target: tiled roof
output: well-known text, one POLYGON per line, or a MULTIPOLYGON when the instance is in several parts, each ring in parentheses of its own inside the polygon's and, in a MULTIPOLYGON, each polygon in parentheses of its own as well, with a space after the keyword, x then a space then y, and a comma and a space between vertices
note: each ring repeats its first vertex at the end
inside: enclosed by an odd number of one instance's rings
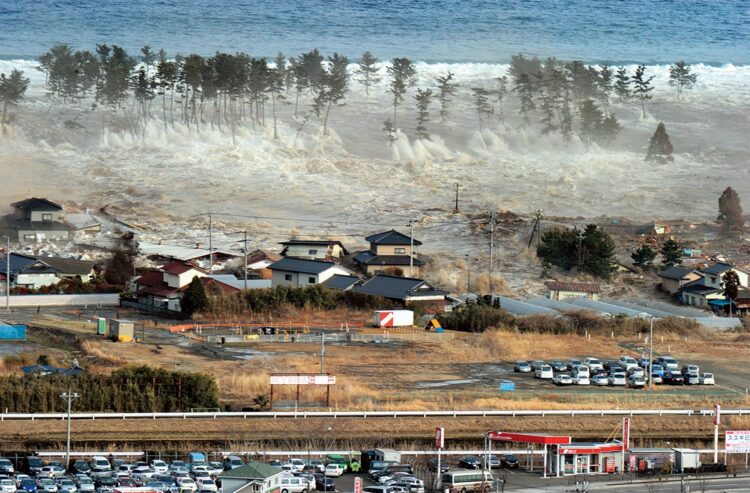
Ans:
MULTIPOLYGON (((410 237, 395 230, 388 231, 371 235, 365 238, 368 242, 379 245, 411 245, 410 237)), ((414 239, 413 243, 416 247, 423 244, 418 240, 414 239)))
POLYGON ((251 460, 247 464, 220 474, 222 478, 238 479, 263 480, 276 475, 282 473, 283 469, 259 461, 251 460))
MULTIPOLYGON (((368 250, 368 251, 359 252, 352 258, 357 262, 366 265, 382 265, 387 266, 392 265, 407 266, 410 264, 408 255, 377 255, 368 250)), ((413 266, 420 266, 425 265, 423 261, 417 258, 413 258, 413 266)))
POLYGON ((733 265, 721 262, 718 262, 708 267, 701 272, 703 272, 708 274, 719 275, 733 269, 737 270, 741 270, 733 266, 733 265))
POLYGON ((286 257, 272 264, 267 268, 274 270, 312 274, 318 274, 323 272, 336 265, 334 262, 314 260, 298 259, 296 258, 286 257))
POLYGON ((62 206, 45 198, 32 197, 32 198, 27 199, 11 204, 12 207, 25 210, 44 211, 62 211, 62 206))
POLYGON ((676 266, 672 266, 660 272, 659 277, 676 280, 680 280, 684 278, 689 273, 693 272, 693 269, 685 268, 676 266))
POLYGON ((399 300, 405 300, 411 297, 445 295, 446 292, 436 289, 425 281, 420 279, 379 274, 364 282, 362 285, 353 288, 353 291, 376 296, 399 300))
POLYGON ((328 288, 335 289, 346 290, 351 288, 357 284, 360 280, 357 276, 351 276, 335 275, 323 282, 322 285, 328 288))
POLYGON ((163 266, 162 270, 167 273, 175 275, 179 275, 192 270, 204 271, 196 266, 188 263, 180 262, 174 261, 176 262, 171 262, 163 266))
POLYGON ((75 275, 90 275, 95 263, 92 262, 68 258, 52 257, 38 257, 39 260, 45 263, 57 271, 62 274, 75 275))
POLYGON ((596 293, 600 293, 601 289, 599 283, 579 282, 563 282, 551 281, 546 283, 546 286, 553 291, 568 291, 575 292, 596 293))

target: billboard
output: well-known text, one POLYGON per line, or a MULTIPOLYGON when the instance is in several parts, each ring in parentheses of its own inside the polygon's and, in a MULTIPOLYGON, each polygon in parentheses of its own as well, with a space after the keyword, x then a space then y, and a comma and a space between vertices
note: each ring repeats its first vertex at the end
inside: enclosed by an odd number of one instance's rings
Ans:
POLYGON ((732 431, 728 430, 725 433, 725 453, 750 453, 750 430, 736 430, 732 431))
POLYGON ((443 449, 444 447, 444 428, 442 427, 436 427, 435 432, 435 448, 439 449, 443 449))
POLYGON ((336 381, 336 377, 333 375, 303 375, 292 374, 288 375, 270 375, 270 385, 335 385, 336 381))
POLYGON ((720 424, 720 413, 721 409, 720 404, 716 404, 714 405, 713 416, 713 424, 717 426, 720 424))
POLYGON ((623 435, 622 446, 623 450, 629 449, 630 435, 630 417, 623 417, 623 435))

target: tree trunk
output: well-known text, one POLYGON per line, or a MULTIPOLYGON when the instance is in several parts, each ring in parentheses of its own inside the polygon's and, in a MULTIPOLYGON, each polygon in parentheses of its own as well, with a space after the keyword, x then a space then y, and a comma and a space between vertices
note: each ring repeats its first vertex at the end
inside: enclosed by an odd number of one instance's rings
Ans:
POLYGON ((644 119, 646 118, 645 105, 645 100, 642 96, 641 98, 642 112, 642 118, 644 119))
POLYGON ((323 134, 327 136, 327 124, 330 111, 332 103, 333 102, 329 99, 324 120, 324 130, 323 134))
POLYGON ((294 116, 295 120, 297 118, 298 114, 298 104, 300 91, 297 89, 295 101, 294 116))

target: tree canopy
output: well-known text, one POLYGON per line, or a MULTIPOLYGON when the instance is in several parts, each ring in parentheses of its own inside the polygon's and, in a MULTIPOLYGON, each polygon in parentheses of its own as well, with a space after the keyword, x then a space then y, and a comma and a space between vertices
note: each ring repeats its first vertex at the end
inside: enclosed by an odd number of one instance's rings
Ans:
POLYGON ((545 232, 537 249, 537 254, 545 265, 558 267, 568 271, 575 269, 579 272, 584 272, 599 277, 608 278, 614 270, 615 254, 615 243, 607 233, 593 224, 588 224, 583 231, 576 228, 562 230, 556 229, 545 232))

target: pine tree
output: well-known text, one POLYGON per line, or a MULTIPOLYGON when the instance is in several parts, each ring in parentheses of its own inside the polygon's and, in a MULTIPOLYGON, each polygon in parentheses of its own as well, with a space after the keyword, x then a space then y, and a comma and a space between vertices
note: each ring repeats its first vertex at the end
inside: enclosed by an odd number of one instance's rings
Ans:
POLYGON ((532 80, 528 74, 522 74, 518 77, 516 86, 514 87, 514 91, 518 94, 520 105, 519 110, 519 114, 522 115, 524 126, 527 126, 529 122, 529 113, 536 107, 534 103, 534 92, 532 80))
POLYGON ((691 73, 691 67, 683 61, 677 61, 674 65, 670 66, 669 85, 677 88, 677 96, 678 100, 683 100, 683 91, 692 89, 697 81, 697 74, 691 73))
POLYGON ((0 100, 3 104, 2 120, 0 122, 0 136, 4 135, 8 132, 6 126, 10 124, 11 120, 8 110, 11 105, 16 105, 22 100, 30 82, 28 78, 24 77, 23 72, 14 68, 7 77, 4 73, 0 73, 0 100))
POLYGON ((722 277, 721 286, 723 290, 725 297, 729 299, 733 303, 737 298, 739 294, 739 289, 741 285, 738 273, 733 270, 728 270, 722 277))
POLYGON ((608 112, 610 101, 610 95, 613 89, 613 73, 611 69, 607 64, 604 64, 599 67, 599 72, 597 81, 599 98, 600 102, 605 114, 608 112))
POLYGON ((657 126, 656 130, 653 136, 651 138, 645 161, 654 161, 664 163, 673 161, 672 153, 673 151, 673 147, 670 141, 669 136, 666 131, 666 127, 662 121, 657 126))
POLYGON ((549 91, 543 91, 541 96, 540 109, 541 112, 542 134, 547 135, 557 130, 555 111, 556 107, 555 100, 549 91))
POLYGON ((490 93, 486 88, 475 87, 471 88, 474 98, 474 104, 477 115, 480 132, 483 128, 483 124, 493 112, 492 106, 490 105, 489 100, 490 93))
POLYGON ((417 71, 412 61, 407 58, 394 58, 391 63, 387 68, 387 72, 391 78, 389 90, 393 97, 393 114, 392 125, 396 127, 396 115, 397 107, 403 102, 403 98, 409 87, 413 86, 416 82, 417 71))
POLYGON ((581 102, 579 106, 580 137, 588 149, 591 143, 596 141, 598 137, 603 117, 604 116, 592 99, 586 99, 581 102))
POLYGON ((731 187, 727 187, 722 193, 718 200, 719 206, 719 214, 717 219, 722 225, 724 232, 735 231, 741 231, 743 224, 743 220, 742 216, 743 212, 738 194, 731 187))
POLYGON ((609 147, 614 141, 619 133, 622 129, 622 127, 617 120, 614 114, 610 114, 603 119, 600 126, 598 138, 598 143, 604 147, 609 147))
POLYGON ((326 107, 324 122, 324 134, 327 134, 327 125, 330 112, 332 105, 342 105, 341 100, 342 102, 345 97, 348 86, 349 76, 347 67, 349 62, 347 57, 334 52, 334 55, 328 58, 328 67, 324 72, 323 83, 323 87, 320 92, 323 97, 326 107))
POLYGON ((654 89, 651 83, 654 77, 655 76, 645 77, 645 73, 646 69, 645 65, 638 65, 632 79, 633 89, 633 93, 640 101, 642 108, 642 117, 646 118, 645 101, 652 99, 650 92, 654 89))
POLYGON ((565 270, 571 270, 575 268, 580 272, 588 273, 598 277, 608 278, 614 270, 615 250, 614 242, 606 232, 591 223, 582 231, 576 228, 564 230, 551 230, 543 234, 540 245, 537 249, 537 255, 545 265, 559 267, 565 270))
POLYGON ((355 73, 358 76, 356 80, 365 86, 366 95, 369 95, 369 90, 371 86, 380 82, 381 78, 379 75, 380 68, 377 64, 379 60, 370 52, 366 50, 358 63, 358 67, 355 73))
POLYGON ((429 109, 433 92, 429 89, 417 89, 416 100, 416 105, 418 113, 416 130, 417 138, 421 140, 430 140, 430 135, 426 127, 427 123, 429 120, 429 109))
POLYGON ((573 119, 569 92, 566 90, 561 104, 560 115, 560 133, 566 141, 570 141, 572 139, 573 131, 573 119))
POLYGON ((454 82, 454 75, 452 72, 448 71, 445 75, 437 77, 436 82, 436 87, 438 91, 438 99, 440 103, 440 112, 441 122, 445 124, 448 114, 448 108, 452 97, 457 93, 458 84, 454 82))
POLYGON ((499 110, 500 118, 503 119, 504 118, 503 109, 503 102, 506 95, 508 91, 507 86, 508 80, 506 76, 502 76, 495 79, 496 84, 494 92, 498 101, 499 105, 499 110))
POLYGON ((674 239, 670 237, 662 246, 660 253, 661 253, 663 260, 663 267, 666 268, 681 264, 682 262, 682 249, 674 239))
POLYGON ((392 144, 397 140, 397 136, 396 131, 390 119, 385 119, 382 130, 385 132, 387 141, 392 144))
POLYGON ((277 105, 278 101, 284 100, 285 96, 283 92, 285 84, 285 73, 283 70, 279 70, 278 63, 277 66, 270 70, 268 76, 268 90, 271 95, 273 124, 273 138, 278 140, 277 115, 277 105))
POLYGON ((631 88, 630 90, 631 80, 627 73, 625 67, 619 66, 615 74, 614 91, 618 97, 620 101, 625 101, 629 99, 631 95, 631 88))
POLYGON ((209 300, 206 294, 203 284, 198 276, 195 276, 190 283, 187 290, 180 301, 180 308, 181 312, 189 316, 199 312, 205 311, 209 306, 209 300))
POLYGON ((651 267, 656 257, 657 253, 651 248, 647 245, 642 245, 631 254, 631 258, 632 258, 636 266, 646 268, 651 267))

